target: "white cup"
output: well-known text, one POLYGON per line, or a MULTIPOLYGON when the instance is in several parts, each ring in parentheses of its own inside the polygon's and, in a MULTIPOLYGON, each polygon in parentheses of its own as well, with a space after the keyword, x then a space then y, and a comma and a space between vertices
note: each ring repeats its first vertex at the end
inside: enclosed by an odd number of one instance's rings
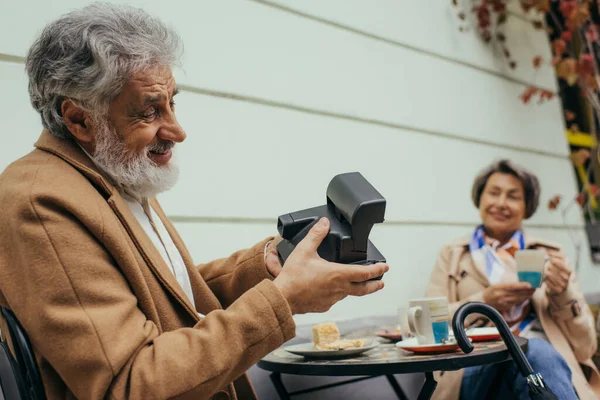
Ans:
POLYGON ((540 288, 545 267, 549 258, 547 254, 544 250, 530 249, 515 251, 515 259, 517 267, 517 273, 520 282, 529 282, 533 288, 540 288))
POLYGON ((449 318, 448 301, 446 297, 437 297, 433 298, 415 299, 410 301, 407 315, 410 328, 420 345, 435 344, 440 344, 448 341, 449 333, 449 318))

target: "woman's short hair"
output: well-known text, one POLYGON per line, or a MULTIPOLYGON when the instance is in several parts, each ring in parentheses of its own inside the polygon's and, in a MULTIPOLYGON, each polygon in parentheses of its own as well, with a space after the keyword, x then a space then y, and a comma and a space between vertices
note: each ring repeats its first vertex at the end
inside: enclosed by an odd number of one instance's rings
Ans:
POLYGON ((540 191, 540 187, 538 179, 534 174, 508 160, 504 159, 495 162, 480 172, 475 179, 472 188, 472 200, 476 207, 479 207, 481 196, 489 178, 495 173, 501 173, 513 175, 520 180, 524 188, 525 204, 525 219, 530 218, 535 212, 539 204, 540 191))

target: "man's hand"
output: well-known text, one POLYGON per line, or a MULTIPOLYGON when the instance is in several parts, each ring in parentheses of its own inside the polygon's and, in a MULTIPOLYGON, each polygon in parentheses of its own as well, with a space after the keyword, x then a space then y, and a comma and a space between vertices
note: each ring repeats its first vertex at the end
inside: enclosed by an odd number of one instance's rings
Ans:
POLYGON ((547 293, 550 295, 557 295, 562 293, 567 289, 572 271, 568 266, 563 253, 556 251, 549 251, 548 254, 550 258, 548 265, 544 273, 544 277, 547 287, 547 293))
POLYGON ((278 254, 276 246, 282 240, 282 236, 277 236, 269 243, 265 251, 265 265, 268 271, 272 276, 276 278, 280 273, 282 269, 282 266, 279 260, 278 254))
POLYGON ((384 287, 383 281, 369 281, 369 279, 379 277, 389 270, 388 266, 384 263, 363 266, 359 265, 348 265, 326 262, 317 253, 317 249, 329 230, 329 222, 326 218, 322 218, 296 247, 287 259, 284 267, 274 281, 273 281, 288 301, 293 314, 299 314, 311 312, 325 312, 333 305, 349 295, 362 296, 376 292, 384 287))
POLYGON ((514 306, 522 303, 531 298, 535 290, 529 283, 521 282, 516 283, 499 283, 486 288, 483 295, 485 303, 495 308, 499 311, 508 311, 514 306))

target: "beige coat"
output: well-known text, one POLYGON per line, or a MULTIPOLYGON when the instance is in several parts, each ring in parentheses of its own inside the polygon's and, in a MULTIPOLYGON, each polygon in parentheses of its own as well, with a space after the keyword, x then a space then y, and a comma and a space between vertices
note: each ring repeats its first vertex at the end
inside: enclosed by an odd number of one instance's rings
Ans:
MULTIPOLYGON (((581 399, 600 399, 600 374, 591 359, 597 347, 593 316, 578 286, 573 273, 567 291, 557 296, 548 296, 545 292, 545 286, 535 292, 532 301, 545 333, 551 343, 566 360, 572 371, 572 381, 581 399)), ((448 296, 451 316, 463 304, 474 301, 483 302, 483 290, 490 285, 486 276, 474 263, 468 249, 469 237, 455 241, 443 247, 433 269, 427 291, 427 296, 448 296)), ((436 375, 439 384, 433 398, 448 400, 459 398, 463 371, 459 370, 436 375)), ((559 246, 545 241, 528 239, 526 248, 559 249, 559 246)))
POLYGON ((0 177, 0 304, 13 310, 29 335, 36 354, 48 399, 219 399, 252 399, 256 396, 244 371, 296 334, 290 307, 265 270, 263 255, 264 241, 250 249, 238 252, 227 258, 196 266, 178 234, 155 200, 152 206, 163 222, 181 253, 189 273, 195 301, 193 305, 117 190, 99 172, 72 140, 61 140, 44 131, 33 152, 9 166, 0 177), (201 320, 195 310, 207 316, 201 320))

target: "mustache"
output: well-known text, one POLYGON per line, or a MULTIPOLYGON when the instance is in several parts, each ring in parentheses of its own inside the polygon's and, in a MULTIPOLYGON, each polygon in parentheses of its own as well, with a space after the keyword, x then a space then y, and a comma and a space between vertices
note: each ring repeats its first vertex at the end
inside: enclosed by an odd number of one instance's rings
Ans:
POLYGON ((155 152, 159 152, 162 153, 170 150, 174 147, 176 143, 172 141, 160 141, 147 147, 147 151, 155 152))

